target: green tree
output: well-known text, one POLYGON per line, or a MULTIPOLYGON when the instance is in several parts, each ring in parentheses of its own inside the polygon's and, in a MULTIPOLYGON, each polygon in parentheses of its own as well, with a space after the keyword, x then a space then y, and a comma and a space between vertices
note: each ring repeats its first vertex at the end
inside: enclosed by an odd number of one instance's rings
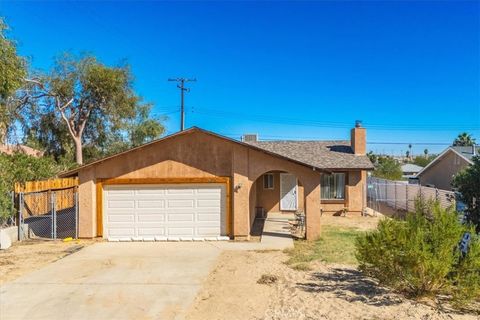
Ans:
POLYGON ((475 140, 472 136, 472 135, 465 132, 460 134, 459 134, 455 140, 453 142, 453 146, 471 146, 475 144, 475 140))
POLYGON ((394 180, 400 180, 402 177, 402 172, 400 164, 394 159, 390 157, 378 157, 378 163, 373 172, 373 176, 385 179, 394 180))
POLYGON ((472 159, 473 164, 464 169, 454 177, 453 185, 460 193, 460 197, 467 207, 466 214, 467 221, 475 225, 477 232, 480 232, 480 156, 477 156, 472 159))
POLYGON ((425 167, 426 166, 434 159, 435 159, 435 155, 431 155, 426 157, 422 156, 417 156, 413 159, 413 163, 419 166, 425 167))
MULTIPOLYGON (((103 64, 94 57, 89 55, 77 58, 66 53, 57 59, 52 70, 46 75, 30 80, 36 87, 36 96, 40 98, 39 102, 33 110, 34 114, 49 115, 39 120, 45 124, 64 124, 51 130, 47 135, 55 136, 53 130, 64 130, 56 134, 63 137, 65 130, 73 143, 75 154, 75 160, 77 164, 84 164, 84 148, 92 158, 108 153, 109 146, 119 144, 122 148, 126 145, 121 135, 128 131, 135 123, 137 129, 144 133, 136 135, 138 143, 141 138, 145 139, 156 137, 163 132, 162 124, 154 119, 147 119, 143 116, 143 122, 136 122, 140 115, 150 110, 150 106, 143 104, 140 97, 133 92, 132 77, 129 66, 110 67, 103 64)), ((38 131, 32 135, 39 137, 42 142, 51 141, 50 137, 38 131)), ((62 138, 61 145, 52 149, 65 149, 65 143, 62 138)))
POLYGON ((0 143, 6 143, 9 130, 17 118, 19 106, 21 105, 14 97, 16 92, 24 83, 24 79, 27 73, 26 64, 26 60, 18 55, 15 42, 8 38, 6 34, 7 33, 8 27, 2 18, 0 16, 0 143))

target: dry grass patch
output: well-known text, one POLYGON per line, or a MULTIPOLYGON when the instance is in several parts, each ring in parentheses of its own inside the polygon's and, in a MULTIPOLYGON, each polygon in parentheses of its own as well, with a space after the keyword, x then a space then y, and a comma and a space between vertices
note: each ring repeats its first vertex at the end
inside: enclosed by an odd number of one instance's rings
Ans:
POLYGON ((357 261, 355 257, 355 241, 356 237, 365 232, 354 228, 344 227, 340 226, 326 225, 323 229, 321 236, 318 240, 314 241, 300 240, 295 241, 295 247, 284 251, 290 257, 285 263, 296 270, 306 271, 311 270, 310 263, 317 260, 322 262, 349 265, 356 265, 357 261))

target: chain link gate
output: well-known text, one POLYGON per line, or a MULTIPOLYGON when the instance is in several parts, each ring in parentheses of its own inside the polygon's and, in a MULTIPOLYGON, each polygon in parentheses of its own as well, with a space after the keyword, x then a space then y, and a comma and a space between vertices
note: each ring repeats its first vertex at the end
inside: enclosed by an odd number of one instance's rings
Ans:
POLYGON ((66 188, 66 189, 35 192, 24 192, 18 193, 18 197, 19 239, 24 240, 25 238, 34 239, 53 239, 78 238, 78 195, 77 188, 66 188))

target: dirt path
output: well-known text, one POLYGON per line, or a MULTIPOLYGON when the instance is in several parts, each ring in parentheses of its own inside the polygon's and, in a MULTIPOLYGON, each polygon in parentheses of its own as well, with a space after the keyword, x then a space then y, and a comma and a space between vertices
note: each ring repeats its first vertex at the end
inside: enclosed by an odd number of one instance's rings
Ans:
POLYGON ((463 315, 446 311, 440 311, 426 305, 411 301, 378 286, 370 279, 366 278, 350 266, 316 264, 313 272, 294 271, 283 263, 287 258, 285 254, 279 251, 255 252, 227 251, 222 254, 214 270, 207 279, 202 290, 188 314, 187 319, 276 319, 280 320, 325 319, 458 319, 479 319, 477 315, 463 315), (256 283, 264 273, 277 276, 278 282, 269 285, 256 283))
POLYGON ((57 241, 45 241, 36 240, 30 241, 15 242, 9 249, 0 251, 0 284, 13 280, 25 274, 40 268, 49 263, 53 262, 81 249, 81 248, 94 242, 94 240, 84 240, 67 242, 57 241))

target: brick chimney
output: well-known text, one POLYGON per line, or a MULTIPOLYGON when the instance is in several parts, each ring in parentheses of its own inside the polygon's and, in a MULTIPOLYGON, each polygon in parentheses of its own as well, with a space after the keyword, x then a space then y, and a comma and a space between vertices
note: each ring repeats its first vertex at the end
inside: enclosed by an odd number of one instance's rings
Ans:
POLYGON ((366 153, 366 129, 362 127, 362 123, 360 120, 356 120, 355 125, 355 127, 351 129, 351 147, 355 155, 365 155, 366 153))

